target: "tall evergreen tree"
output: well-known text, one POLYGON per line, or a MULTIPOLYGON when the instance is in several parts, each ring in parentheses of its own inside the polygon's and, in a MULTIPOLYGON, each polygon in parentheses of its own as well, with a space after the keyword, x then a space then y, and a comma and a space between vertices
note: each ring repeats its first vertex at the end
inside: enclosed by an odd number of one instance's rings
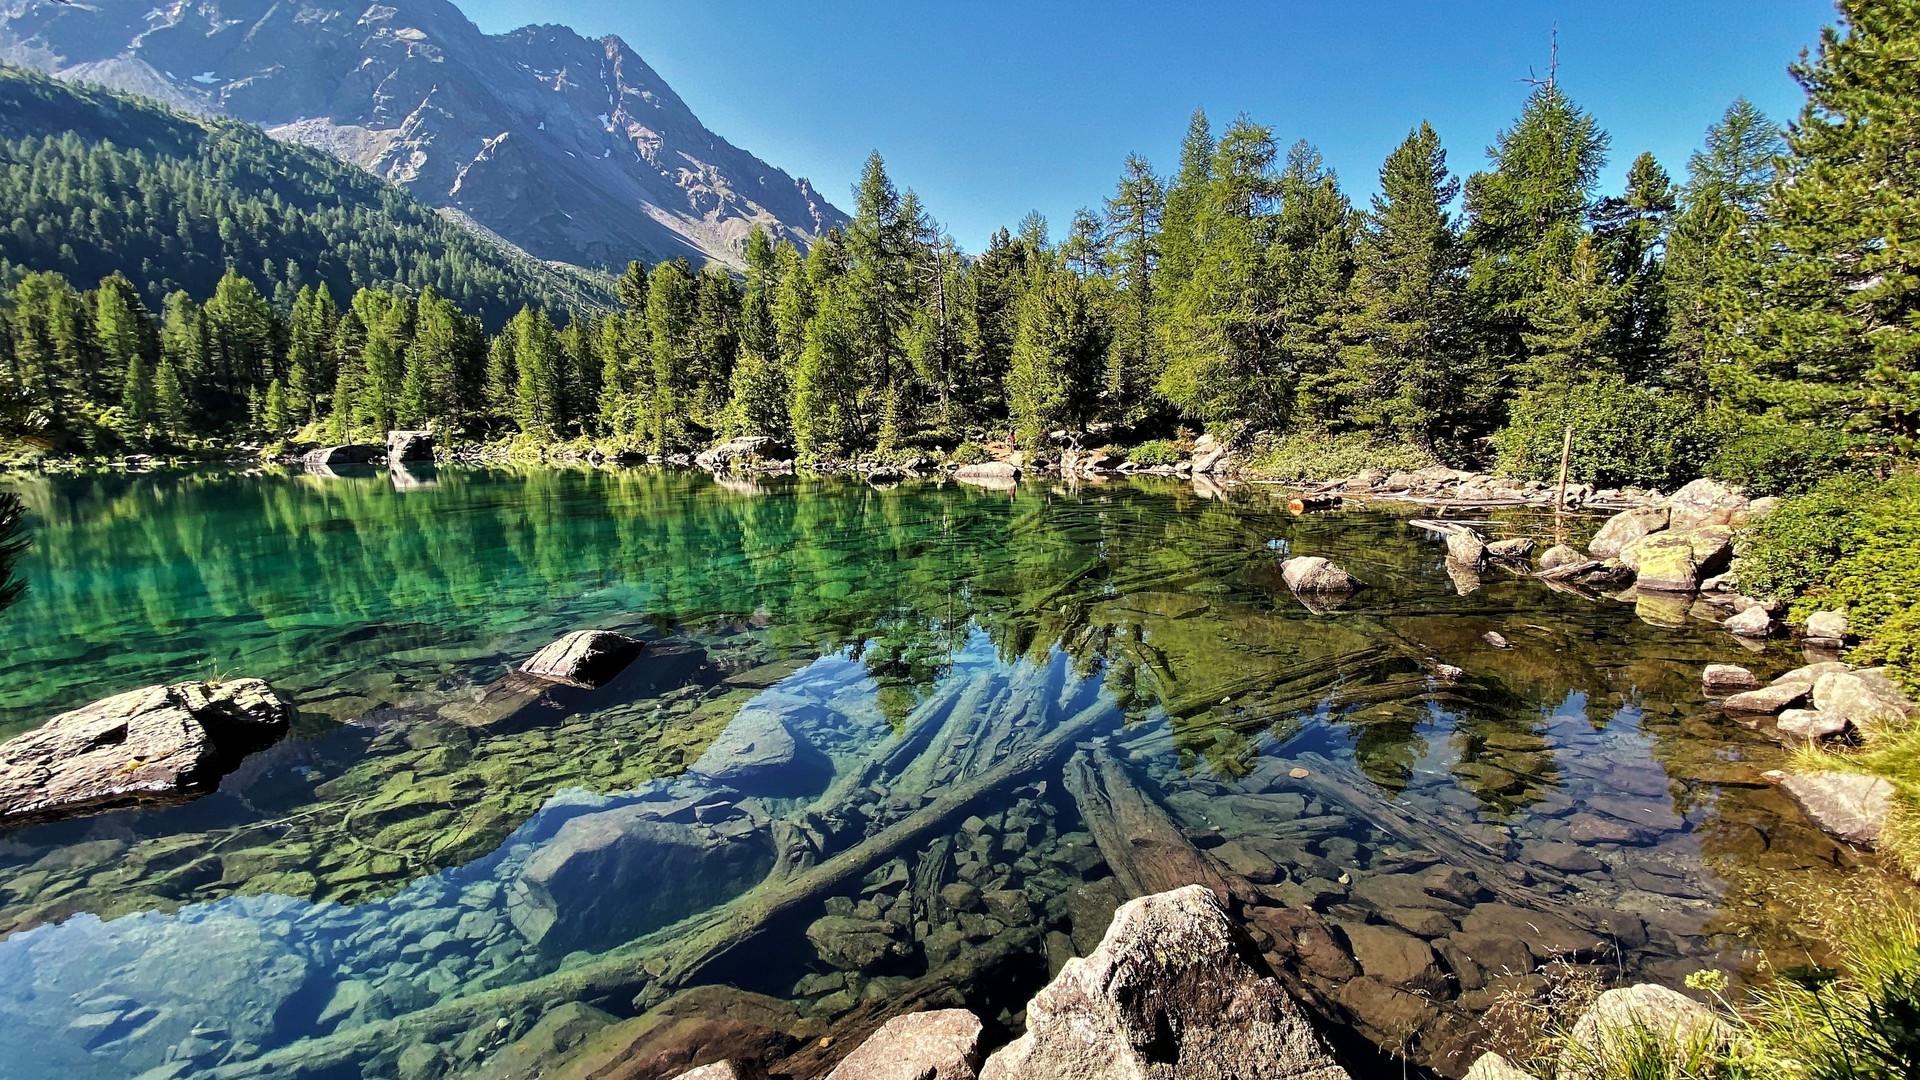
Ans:
POLYGON ((1449 173, 1440 137, 1424 122, 1388 157, 1380 172, 1380 191, 1362 220, 1355 252, 1355 272, 1347 296, 1340 357, 1348 424, 1367 430, 1392 431, 1430 449, 1458 444, 1475 432, 1485 380, 1472 366, 1462 331, 1465 251, 1448 209, 1460 191, 1460 181, 1449 173))
POLYGON ((1667 292, 1664 277, 1665 247, 1668 222, 1676 207, 1676 194, 1669 175, 1650 154, 1642 153, 1630 167, 1625 195, 1602 199, 1595 211, 1594 236, 1613 295, 1611 324, 1605 349, 1618 374, 1630 382, 1646 382, 1660 375, 1668 332, 1667 292))
POLYGON ((1140 424, 1158 408, 1156 386, 1164 366, 1155 326, 1165 196, 1159 180, 1145 159, 1129 154, 1117 191, 1106 203, 1106 228, 1110 241, 1107 255, 1114 277, 1111 326, 1112 336, 1102 386, 1106 418, 1124 425, 1140 424))
POLYGON ((1521 387, 1539 385, 1545 374, 1531 369, 1527 338, 1541 339, 1543 314, 1574 271, 1575 259, 1584 239, 1593 188, 1605 163, 1609 139, 1594 120, 1551 81, 1535 88, 1516 124, 1501 132, 1487 154, 1492 169, 1470 176, 1465 186, 1468 243, 1473 253, 1468 287, 1483 348, 1493 364, 1506 368, 1521 387))
POLYGON ((1784 174, 1766 198, 1763 230, 1756 245, 1759 289, 1733 295, 1716 343, 1737 361, 1724 383, 1735 398, 1749 407, 1771 409, 1783 418, 1839 426, 1908 450, 1920 439, 1920 240, 1911 224, 1920 218, 1920 63, 1920 6, 1874 0, 1840 0, 1841 26, 1824 29, 1816 54, 1792 69, 1809 96, 1807 105, 1789 135, 1784 174))
POLYGON ((1047 270, 1022 297, 1018 307, 1017 328, 1007 385, 1013 427, 1020 445, 1031 449, 1045 446, 1048 433, 1056 429, 1080 430, 1093 418, 1098 404, 1098 391, 1108 336, 1092 300, 1092 287, 1076 272, 1066 268, 1064 255, 1060 266, 1047 270))

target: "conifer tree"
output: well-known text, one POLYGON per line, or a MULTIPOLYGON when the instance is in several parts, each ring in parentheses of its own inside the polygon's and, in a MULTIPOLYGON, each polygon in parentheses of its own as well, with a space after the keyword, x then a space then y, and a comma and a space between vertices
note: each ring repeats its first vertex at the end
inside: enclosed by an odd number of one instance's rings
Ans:
POLYGON ((1708 338, 1723 333, 1720 318, 1737 310, 1739 293, 1760 287, 1756 278, 1760 256, 1756 247, 1765 198, 1787 146, 1780 128, 1745 97, 1736 99, 1707 132, 1703 149, 1694 153, 1668 237, 1663 270, 1669 324, 1664 382, 1702 397, 1710 391, 1712 370, 1708 357, 1708 338))
POLYGON ((187 434, 193 426, 192 408, 179 370, 171 357, 163 357, 154 376, 154 420, 164 433, 177 437, 187 434))
POLYGON ((1670 177, 1650 154, 1642 153, 1630 167, 1625 195, 1602 199, 1595 211, 1594 239, 1603 260, 1614 310, 1604 349, 1620 377, 1639 384, 1659 376, 1668 332, 1667 295, 1664 278, 1665 246, 1668 221, 1677 204, 1670 177))
POLYGON ((1198 261, 1201 241, 1198 232, 1203 206, 1213 179, 1212 172, 1216 147, 1210 124, 1203 110, 1195 109, 1182 145, 1179 171, 1165 189, 1163 218, 1164 222, 1159 268, 1166 280, 1160 294, 1170 300, 1188 282, 1198 261))
POLYGON ((1091 300, 1091 288, 1077 273, 1066 268, 1064 255, 1059 266, 1048 270, 1023 296, 1018 307, 1017 328, 1007 388, 1011 417, 1019 445, 1029 448, 1044 447, 1049 432, 1058 429, 1082 430, 1097 408, 1101 369, 1109 339, 1091 300))
POLYGON ((1533 90, 1518 121, 1502 132, 1487 153, 1491 170, 1474 174, 1465 184, 1467 241, 1473 253, 1467 289, 1482 346, 1491 364, 1508 370, 1520 386, 1539 385, 1540 373, 1530 370, 1527 337, 1542 338, 1539 320, 1555 294, 1573 274, 1575 258, 1585 237, 1594 184, 1605 163, 1609 139, 1596 122, 1550 80, 1533 90))
POLYGON ((1114 277, 1110 345, 1103 380, 1103 410, 1108 419, 1124 425, 1140 424, 1157 409, 1156 386, 1164 366, 1156 329, 1162 221, 1166 203, 1160 182, 1145 159, 1129 154, 1118 188, 1106 205, 1106 227, 1110 242, 1107 255, 1114 277))
POLYGON ((293 413, 289 407, 286 394, 281 381, 275 378, 269 385, 265 398, 263 412, 263 425, 268 436, 273 439, 283 438, 292 425, 293 413))
POLYGON ((1839 0, 1842 26, 1824 28, 1816 54, 1792 69, 1809 96, 1799 121, 1788 134, 1789 152, 1782 177, 1766 200, 1763 232, 1753 249, 1761 258, 1757 289, 1728 297, 1734 310, 1724 318, 1716 343, 1737 361, 1725 382, 1734 398, 1751 408, 1770 409, 1784 419, 1839 426, 1908 450, 1920 439, 1920 240, 1911 224, 1920 218, 1920 63, 1920 6, 1874 0, 1839 0))
POLYGON ((695 334, 697 283, 683 260, 659 264, 653 270, 649 286, 647 316, 653 391, 648 431, 657 452, 666 453, 690 448, 687 409, 693 390, 692 380, 699 364, 695 334))
POLYGON ((1422 123, 1387 159, 1380 171, 1380 191, 1362 220, 1355 250, 1355 272, 1345 302, 1340 359, 1347 424, 1366 430, 1393 431, 1425 448, 1460 443, 1472 433, 1485 380, 1472 366, 1462 331, 1465 252, 1448 210, 1461 186, 1448 170, 1445 151, 1432 126, 1422 123))
POLYGON ((105 403, 125 399, 124 379, 137 360, 144 367, 158 353, 158 340, 151 314, 142 302, 134 284, 122 275, 115 274, 103 279, 95 295, 94 316, 95 332, 102 355, 102 375, 92 392, 98 402, 105 403))

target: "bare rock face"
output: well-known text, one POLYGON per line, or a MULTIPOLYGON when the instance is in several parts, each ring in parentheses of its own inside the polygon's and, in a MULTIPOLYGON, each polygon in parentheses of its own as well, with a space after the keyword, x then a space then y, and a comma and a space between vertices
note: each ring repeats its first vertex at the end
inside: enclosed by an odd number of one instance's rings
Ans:
POLYGON ((1767 774, 1802 810, 1815 825, 1835 838, 1863 847, 1872 847, 1877 841, 1891 808, 1893 785, 1884 778, 1861 774, 1824 771, 1807 773, 1774 771, 1767 774))
POLYGON ((386 455, 388 463, 429 462, 434 459, 435 440, 431 432, 420 430, 394 430, 387 433, 386 455))
POLYGON ((1290 589, 1298 593, 1347 593, 1363 587, 1360 581, 1327 559, 1313 556, 1291 558, 1282 564, 1282 579, 1290 589))
POLYGON ((589 40, 560 25, 539 25, 487 36, 446 0, 389 0, 380 4, 211 0, 157 6, 144 0, 101 0, 84 5, 10 5, 0 12, 0 59, 149 96, 197 113, 227 115, 261 125, 278 138, 319 147, 405 188, 417 198, 498 234, 540 259, 617 267, 636 257, 652 262, 684 255, 741 267, 747 234, 756 224, 805 248, 821 233, 848 220, 802 179, 794 179, 708 130, 673 90, 619 37, 589 40))
POLYGON ((262 680, 244 679, 218 683, 185 683, 130 691, 52 718, 43 726, 0 745, 0 823, 16 818, 66 816, 143 800, 178 799, 207 792, 246 755, 269 746, 287 733, 293 709, 262 680))
POLYGON ((1630 510, 1614 516, 1602 528, 1589 545, 1589 553, 1593 558, 1603 560, 1618 557, 1628 544, 1648 534, 1666 530, 1670 521, 1668 509, 1661 507, 1630 510))
POLYGON ((994 1054, 981 1072, 982 1080, 1121 1080, 1206 1078, 1348 1080, 1348 1075, 1277 980, 1267 972, 1254 947, 1243 940, 1210 890, 1198 885, 1132 900, 1118 909, 1101 945, 1088 957, 1069 960, 1054 981, 1028 1003, 1026 1034, 994 1054))
POLYGON ((1670 528, 1677 530, 1686 530, 1704 526, 1728 526, 1744 520, 1749 508, 1749 500, 1738 491, 1716 481, 1703 478, 1685 485, 1669 498, 1667 508, 1670 514, 1670 528))
POLYGON ((543 648, 519 667, 522 674, 587 689, 597 689, 619 675, 643 651, 644 643, 628 636, 605 630, 584 630, 570 633, 543 648))
POLYGON ((323 447, 310 451, 301 459, 306 466, 326 466, 367 464, 381 457, 386 451, 385 447, 375 444, 354 444, 341 446, 323 447))
POLYGON ((981 1021, 967 1009, 947 1009, 899 1016, 890 1020, 845 1059, 828 1075, 828 1080, 976 1080, 980 1059, 981 1021))

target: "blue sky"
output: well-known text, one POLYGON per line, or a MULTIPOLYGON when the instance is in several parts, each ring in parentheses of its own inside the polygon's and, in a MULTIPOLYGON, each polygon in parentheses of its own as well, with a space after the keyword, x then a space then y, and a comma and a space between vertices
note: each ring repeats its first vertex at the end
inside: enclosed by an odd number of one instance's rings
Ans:
POLYGON ((869 151, 879 149, 897 183, 917 190, 935 217, 970 251, 980 251, 993 230, 1038 208, 1061 233, 1076 207, 1098 204, 1111 191, 1128 152, 1142 153, 1164 174, 1172 171, 1189 114, 1203 106, 1218 125, 1243 112, 1272 127, 1283 145, 1303 136, 1318 146, 1358 202, 1373 192, 1379 162, 1422 118, 1435 124, 1459 173, 1480 167, 1485 147, 1520 108, 1529 71, 1544 76, 1551 30, 1559 27, 1561 84, 1612 133, 1614 150, 1604 183, 1616 188, 1633 155, 1650 149, 1678 178, 1705 128, 1741 93, 1784 122, 1796 115, 1803 97, 1786 68, 1834 16, 1829 0, 1591 0, 1587 2, 1217 3, 879 2, 584 0, 455 0, 484 30, 499 32, 532 22, 560 22, 590 36, 619 33, 676 89, 711 129, 793 174, 808 176, 836 204, 851 211, 850 190, 869 151))

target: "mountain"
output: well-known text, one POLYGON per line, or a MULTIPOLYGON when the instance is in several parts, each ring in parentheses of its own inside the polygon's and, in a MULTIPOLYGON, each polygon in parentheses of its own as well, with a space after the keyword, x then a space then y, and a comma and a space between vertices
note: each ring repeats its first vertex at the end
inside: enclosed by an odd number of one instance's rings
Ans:
POLYGON ((538 258, 606 268, 681 256, 740 265, 747 235, 756 223, 804 247, 823 230, 848 220, 811 187, 710 132, 671 88, 617 36, 591 41, 562 26, 531 26, 503 35, 485 35, 447 0, 399 0, 340 6, 321 0, 88 0, 80 5, 34 0, 0 0, 0 60, 156 98, 184 109, 245 119, 286 140, 323 148, 509 240, 538 258))
POLYGON ((429 286, 496 327, 527 303, 561 311, 612 307, 613 280, 604 273, 540 261, 453 221, 387 182, 314 148, 278 142, 251 125, 227 118, 202 118, 93 86, 74 86, 20 68, 0 67, 0 204, 10 221, 0 225, 0 285, 9 285, 25 271, 58 270, 83 288, 116 271, 136 282, 156 311, 165 294, 179 288, 204 299, 231 265, 288 304, 299 285, 325 283, 342 304, 361 286, 402 285, 416 292, 429 286))

